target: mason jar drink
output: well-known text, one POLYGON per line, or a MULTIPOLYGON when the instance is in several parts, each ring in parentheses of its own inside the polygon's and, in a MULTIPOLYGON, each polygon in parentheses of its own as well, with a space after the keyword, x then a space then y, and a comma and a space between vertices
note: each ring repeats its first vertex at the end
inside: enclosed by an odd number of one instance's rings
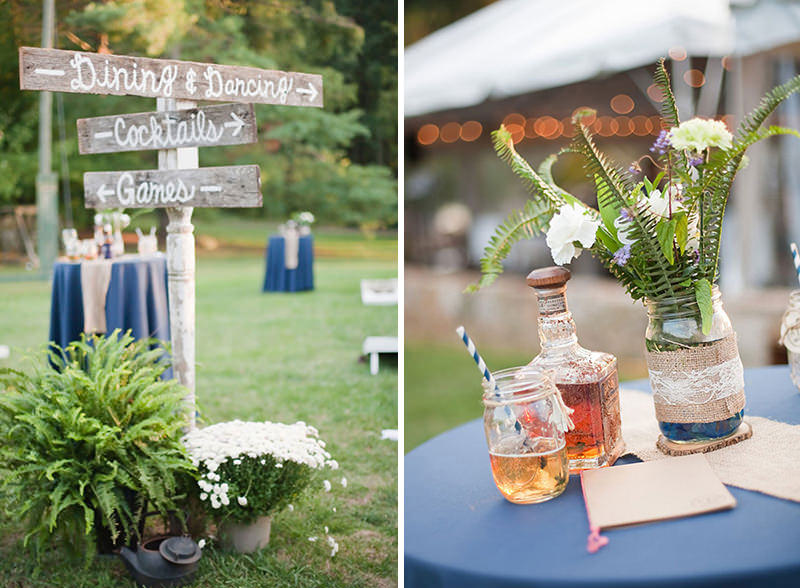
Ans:
POLYGON ((562 400, 550 374, 527 366, 507 369, 493 373, 497 388, 484 381, 484 427, 489 453, 492 474, 497 488, 506 499, 513 503, 526 504, 546 501, 561 494, 568 484, 569 474, 565 438, 568 419, 562 400))

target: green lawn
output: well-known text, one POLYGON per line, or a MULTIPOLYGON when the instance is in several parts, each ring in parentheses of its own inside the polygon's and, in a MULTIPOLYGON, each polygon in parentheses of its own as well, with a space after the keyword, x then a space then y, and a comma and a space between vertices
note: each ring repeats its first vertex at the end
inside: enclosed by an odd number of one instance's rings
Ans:
MULTIPOLYGON (((201 413, 208 423, 231 419, 291 421, 303 420, 317 427, 339 465, 331 494, 319 493, 275 517, 269 549, 252 556, 237 556, 206 548, 195 586, 242 588, 270 586, 335 587, 380 587, 397 585, 397 444, 380 440, 381 428, 397 428, 397 369, 384 363, 378 376, 370 376, 367 364, 358 361, 364 336, 397 333, 397 316, 395 307, 364 307, 359 299, 360 278, 397 276, 396 262, 379 252, 376 260, 317 259, 315 292, 290 294, 261 294, 264 260, 257 254, 199 256, 197 269, 197 394, 201 413), (341 547, 332 560, 325 541, 309 542, 309 536, 323 536, 326 524, 341 547), (349 482, 345 489, 338 482, 343 475, 349 482)), ((34 578, 32 555, 21 546, 19 524, 0 515, 0 587, 62 586, 71 588, 133 586, 119 560, 97 560, 85 571, 82 562, 70 560, 58 544, 43 556, 42 573, 34 578)), ((0 282, 0 342, 20 347, 34 347, 46 341, 49 319, 50 285, 40 282, 0 282)), ((20 365, 20 354, 15 353, 0 365, 20 365)), ((392 240, 378 248, 391 249, 392 240)))
MULTIPOLYGON (((453 343, 448 345, 405 341, 404 404, 404 449, 406 453, 423 442, 459 424, 483 415, 481 377, 473 361, 462 344, 454 337, 453 343)), ((480 349, 484 359, 494 369, 524 365, 531 361, 531 356, 519 352, 490 349, 480 349)))

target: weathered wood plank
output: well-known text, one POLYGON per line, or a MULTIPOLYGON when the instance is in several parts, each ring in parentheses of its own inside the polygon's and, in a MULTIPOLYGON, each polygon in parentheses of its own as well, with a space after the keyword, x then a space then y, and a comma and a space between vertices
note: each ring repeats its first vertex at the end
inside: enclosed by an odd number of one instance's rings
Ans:
POLYGON ((102 153, 176 148, 180 147, 217 146, 252 143, 257 141, 257 129, 253 104, 226 104, 166 112, 151 112, 78 119, 77 123, 79 150, 80 154, 102 153))
POLYGON ((42 90, 79 93, 124 95, 199 100, 323 107, 323 85, 321 75, 182 61, 102 54, 52 49, 21 47, 19 51, 20 87, 24 90, 42 90))
POLYGON ((260 168, 256 165, 212 167, 184 170, 145 170, 102 172, 88 172, 84 174, 85 206, 89 208, 155 208, 178 207, 257 207, 262 206, 262 195, 260 189, 260 168))

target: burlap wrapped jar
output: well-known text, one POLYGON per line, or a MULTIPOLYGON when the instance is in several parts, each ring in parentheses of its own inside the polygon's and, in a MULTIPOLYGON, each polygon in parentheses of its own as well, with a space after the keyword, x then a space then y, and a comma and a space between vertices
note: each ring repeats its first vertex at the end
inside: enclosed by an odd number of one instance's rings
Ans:
POLYGON ((780 343, 786 347, 788 360, 791 370, 791 378, 795 385, 800 389, 800 290, 796 290, 791 293, 788 306, 782 318, 780 334, 780 343))
POLYGON ((649 323, 646 335, 646 357, 657 418, 662 433, 667 440, 686 443, 722 439, 734 433, 741 423, 745 404, 743 369, 734 332, 729 318, 722 307, 719 290, 714 286, 712 297, 713 312, 710 331, 703 333, 700 312, 694 296, 647 301, 649 323))

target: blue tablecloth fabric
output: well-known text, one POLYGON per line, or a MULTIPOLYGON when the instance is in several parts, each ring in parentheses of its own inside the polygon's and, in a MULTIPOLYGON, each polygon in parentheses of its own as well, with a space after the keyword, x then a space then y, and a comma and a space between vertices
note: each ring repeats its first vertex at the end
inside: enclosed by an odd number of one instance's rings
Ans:
MULTIPOLYGON (((107 292, 105 310, 107 332, 111 333, 116 327, 126 332, 129 328, 136 339, 152 337, 165 341, 170 341, 169 313, 168 309, 166 260, 163 254, 145 257, 126 257, 113 261, 109 287, 107 292)), ((80 339, 84 324, 80 262, 55 262, 54 269, 51 303, 51 314, 49 340, 64 348, 71 341, 80 339)), ((169 379, 172 373, 171 368, 164 376, 169 379)))
MULTIPOLYGON (((475 420, 441 435, 410 452, 405 459, 405 587, 410 588, 544 587, 551 588, 591 587, 595 588, 762 587, 800 587, 800 504, 729 486, 739 505, 732 510, 675 520, 604 531, 610 542, 596 554, 588 554, 586 546, 589 531, 579 478, 573 475, 563 496, 539 505, 515 505, 503 500, 493 483, 481 420, 475 420)), ((745 370, 747 402, 746 413, 800 425, 800 393, 792 384, 787 366, 745 370)), ((650 390, 646 380, 628 383, 627 387, 650 390)), ((628 456, 619 463, 639 461, 628 456)))
POLYGON ((285 238, 276 234, 269 238, 266 254, 266 271, 262 291, 285 292, 305 291, 314 289, 313 263, 313 235, 304 235, 299 238, 298 251, 298 266, 294 269, 286 269, 285 260, 285 238))

